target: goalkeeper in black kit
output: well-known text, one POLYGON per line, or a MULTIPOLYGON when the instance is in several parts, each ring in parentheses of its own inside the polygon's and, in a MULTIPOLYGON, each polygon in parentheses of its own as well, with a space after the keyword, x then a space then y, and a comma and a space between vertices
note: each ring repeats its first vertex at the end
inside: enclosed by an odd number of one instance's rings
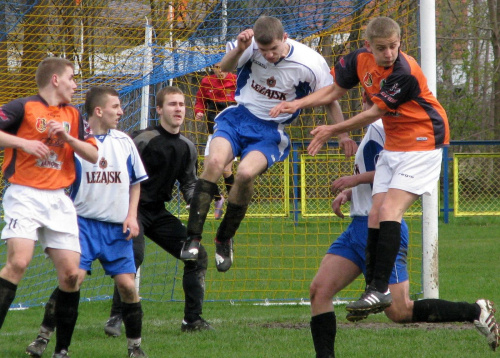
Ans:
MULTIPOLYGON (((138 213, 140 232, 134 243, 134 250, 136 258, 136 266, 139 267, 144 258, 144 234, 178 260, 183 243, 187 236, 186 228, 177 217, 165 209, 165 202, 172 200, 172 191, 177 180, 180 184, 180 189, 186 202, 190 203, 192 198, 197 177, 197 152, 193 143, 179 132, 184 121, 185 115, 185 96, 179 88, 170 86, 162 89, 156 95, 156 109, 159 116, 159 125, 133 134, 133 138, 150 179, 141 183, 141 192, 138 213)), ((184 318, 181 325, 181 331, 186 332, 214 329, 201 317, 205 288, 205 277, 207 266, 207 253, 203 246, 197 260, 184 262, 183 287, 185 298, 184 318)), ((105 331, 108 335, 116 336, 120 335, 121 317, 120 298, 115 288, 110 319, 106 322, 105 331)))

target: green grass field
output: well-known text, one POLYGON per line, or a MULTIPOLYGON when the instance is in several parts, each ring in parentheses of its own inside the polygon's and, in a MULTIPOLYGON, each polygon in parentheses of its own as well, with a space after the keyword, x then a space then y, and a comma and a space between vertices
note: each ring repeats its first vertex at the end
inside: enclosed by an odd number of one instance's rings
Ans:
MULTIPOLYGON (((213 324, 216 331, 191 334, 180 333, 180 325, 183 313, 183 304, 178 302, 161 303, 144 301, 143 347, 150 357, 168 357, 172 358, 195 357, 213 358, 228 357, 248 358, 315 357, 309 329, 309 309, 308 305, 294 304, 279 306, 264 306, 251 303, 205 302, 204 317, 213 324)), ((391 323, 382 313, 357 323, 351 323, 345 320, 345 306, 336 306, 338 328, 336 346, 336 357, 493 357, 499 353, 490 351, 484 340, 469 323, 443 324, 414 324, 398 325, 391 323)), ((451 218, 450 224, 440 224, 439 264, 440 298, 472 302, 479 298, 488 298, 500 304, 500 281, 498 277, 500 266, 500 217, 476 217, 472 218, 451 218)), ((105 358, 126 357, 126 340, 123 334, 120 338, 106 338, 101 327, 108 316, 110 301, 81 303, 79 317, 71 348, 71 357, 76 358, 105 358)), ((26 310, 9 312, 0 335, 0 357, 25 357, 24 348, 36 336, 38 326, 43 314, 43 308, 36 307, 26 310)), ((55 344, 51 341, 46 357, 50 357, 55 344)))

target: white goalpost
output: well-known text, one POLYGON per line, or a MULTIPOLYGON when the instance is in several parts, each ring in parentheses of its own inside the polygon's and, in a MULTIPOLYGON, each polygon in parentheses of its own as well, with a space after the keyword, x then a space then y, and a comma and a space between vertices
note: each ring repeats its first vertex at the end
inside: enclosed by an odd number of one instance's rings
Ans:
MULTIPOLYGON (((438 187, 437 185, 430 196, 424 195, 422 199, 422 285, 424 298, 439 298, 438 264, 438 220, 439 212, 438 187)), ((435 0, 420 0, 420 33, 421 67, 427 79, 429 88, 434 95, 437 96, 436 79, 436 47, 435 0)))

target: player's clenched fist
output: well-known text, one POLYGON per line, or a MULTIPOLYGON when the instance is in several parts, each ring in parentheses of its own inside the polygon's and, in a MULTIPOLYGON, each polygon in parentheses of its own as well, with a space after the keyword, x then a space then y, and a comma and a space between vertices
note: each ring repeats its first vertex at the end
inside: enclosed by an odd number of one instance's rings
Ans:
POLYGON ((252 41, 252 39, 254 35, 253 29, 247 29, 243 31, 237 36, 237 46, 239 50, 243 51, 249 47, 252 41))

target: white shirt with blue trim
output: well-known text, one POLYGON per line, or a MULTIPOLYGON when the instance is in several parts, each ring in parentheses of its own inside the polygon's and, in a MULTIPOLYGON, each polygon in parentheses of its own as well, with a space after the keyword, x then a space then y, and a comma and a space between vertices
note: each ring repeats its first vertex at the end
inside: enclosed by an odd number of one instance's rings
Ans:
MULTIPOLYGON (((256 42, 252 38, 252 43, 243 53, 239 59, 237 67, 237 89, 235 95, 235 99, 238 104, 243 105, 253 114, 262 120, 273 121, 280 123, 290 123, 297 117, 300 111, 293 114, 283 113, 275 118, 269 117, 269 111, 282 101, 290 101, 301 98, 321 88, 333 84, 333 78, 330 69, 325 60, 321 55, 312 49, 294 40, 287 39, 286 43, 291 46, 287 56, 276 63, 269 63, 260 52, 256 42)), ((227 43, 226 50, 228 52, 237 46, 237 41, 227 43)))
MULTIPOLYGON (((381 118, 375 122, 369 125, 365 134, 357 150, 355 157, 355 161, 354 174, 360 174, 370 171, 374 171, 379 154, 383 149, 385 141, 385 132, 381 118)), ((350 212, 350 216, 368 216, 370 210, 372 205, 372 184, 360 184, 353 188, 352 188, 350 212)))
POLYGON ((90 219, 114 223, 123 223, 127 216, 129 205, 129 194, 130 186, 147 179, 148 177, 134 142, 127 134, 117 130, 109 130, 107 134, 95 136, 98 147, 98 162, 94 165, 75 154, 76 172, 76 179, 70 190, 70 196, 73 200, 78 215, 90 219))

